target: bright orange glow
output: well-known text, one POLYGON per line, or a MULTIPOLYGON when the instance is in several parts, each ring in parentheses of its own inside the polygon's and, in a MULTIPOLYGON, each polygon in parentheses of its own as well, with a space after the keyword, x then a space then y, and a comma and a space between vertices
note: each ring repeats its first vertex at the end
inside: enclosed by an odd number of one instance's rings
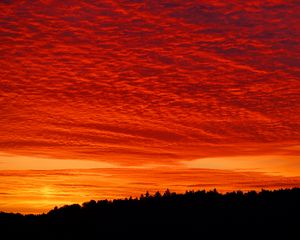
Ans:
POLYGON ((106 199, 123 198, 131 196, 138 197, 147 190, 152 193, 158 190, 163 192, 168 188, 179 193, 188 190, 194 190, 203 189, 210 190, 216 188, 222 192, 237 190, 254 190, 282 188, 286 188, 296 186, 300 186, 300 177, 291 177, 271 176, 256 172, 241 172, 225 170, 200 169, 156 168, 139 169, 135 168, 114 168, 112 169, 60 170, 35 170, 27 171, 25 170, 13 171, 4 170, 0 171, 0 209, 3 211, 9 211, 27 213, 40 213, 50 211, 55 205, 60 206, 65 204, 80 203, 94 199, 106 199))
POLYGON ((170 185, 176 190, 183 191, 190 186, 199 184, 198 178, 205 176, 205 186, 217 187, 222 190, 239 188, 246 189, 263 187, 300 186, 297 178, 300 174, 300 32, 300 1, 272 0, 261 1, 213 0, 204 1, 194 0, 156 1, 110 0, 62 1, 58 0, 36 1, 23 0, 17 1, 0 1, 0 170, 1 174, 0 210, 38 212, 51 206, 102 197, 108 198, 140 194, 148 189, 148 185, 135 185, 130 182, 150 182, 149 190, 158 190, 170 185), (219 176, 217 171, 223 171, 234 177, 233 181, 213 180, 219 176), (76 184, 82 186, 85 181, 88 186, 95 181, 95 188, 76 188, 76 184), (91 181, 87 169, 99 169, 91 181), (99 175, 99 171, 111 175, 111 179, 99 175), (185 178, 174 179, 175 173, 185 178), (239 172, 251 172, 250 177, 239 172), (59 171, 58 175, 51 175, 53 171, 59 171), (209 173, 202 169, 212 169, 209 173), (45 178, 40 177, 43 171, 45 178))

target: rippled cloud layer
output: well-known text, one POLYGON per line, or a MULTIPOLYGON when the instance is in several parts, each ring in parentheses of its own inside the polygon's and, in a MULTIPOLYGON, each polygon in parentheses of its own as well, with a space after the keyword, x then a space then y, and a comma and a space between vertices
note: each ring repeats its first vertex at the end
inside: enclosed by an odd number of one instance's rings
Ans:
MULTIPOLYGON (((300 30, 300 1, 269 0, 265 1, 223 1, 219 0, 203 1, 192 0, 178 1, 95 0, 75 1, 67 0, 13 1, 8 0, 0 2, 0 33, 0 152, 29 156, 42 156, 59 159, 79 159, 96 160, 127 165, 160 164, 174 164, 195 159, 238 156, 279 155, 288 162, 289 156, 299 157, 300 133, 300 30)), ((299 167, 300 160, 292 163, 299 167)))

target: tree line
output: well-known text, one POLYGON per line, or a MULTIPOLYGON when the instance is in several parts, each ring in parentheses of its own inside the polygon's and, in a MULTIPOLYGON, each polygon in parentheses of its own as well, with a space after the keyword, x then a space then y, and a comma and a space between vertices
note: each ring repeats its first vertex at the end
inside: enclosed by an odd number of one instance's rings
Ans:
POLYGON ((179 194, 167 190, 163 193, 157 192, 152 195, 147 192, 138 198, 132 198, 109 200, 92 200, 81 205, 77 204, 56 207, 45 214, 35 215, 26 215, 0 212, 0 229, 3 235, 11 237, 29 236, 38 239, 70 239, 91 237, 98 239, 115 236, 119 238, 126 236, 154 239, 161 235, 167 238, 175 238, 180 236, 184 239, 194 236, 201 238, 209 237, 212 239, 227 236, 238 239, 255 239, 259 236, 265 238, 298 239, 299 235, 298 231, 300 224, 300 188, 293 189, 267 190, 244 192, 238 191, 222 194, 215 190, 209 191, 202 190, 196 191, 188 191, 183 194, 179 194))

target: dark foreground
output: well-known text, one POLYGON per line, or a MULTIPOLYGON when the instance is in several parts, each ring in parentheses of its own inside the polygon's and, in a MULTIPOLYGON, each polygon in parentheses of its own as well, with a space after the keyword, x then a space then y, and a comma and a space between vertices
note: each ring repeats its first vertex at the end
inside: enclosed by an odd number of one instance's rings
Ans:
POLYGON ((203 191, 191 192, 184 194, 177 194, 167 191, 162 195, 157 193, 153 196, 145 195, 138 199, 131 199, 108 201, 92 201, 85 203, 81 206, 76 204, 53 209, 49 213, 41 215, 28 215, 0 213, 0 239, 133 239, 256 239, 300 239, 300 188, 292 189, 243 193, 239 192, 228 193, 223 195, 213 191, 207 192, 203 191))

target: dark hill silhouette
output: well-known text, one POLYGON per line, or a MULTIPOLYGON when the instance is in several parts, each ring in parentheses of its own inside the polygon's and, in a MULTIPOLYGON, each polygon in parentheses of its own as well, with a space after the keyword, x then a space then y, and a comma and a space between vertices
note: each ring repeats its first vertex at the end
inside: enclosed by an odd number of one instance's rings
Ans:
POLYGON ((264 190, 258 193, 254 191, 244 193, 240 191, 225 194, 221 194, 216 191, 190 191, 183 194, 172 193, 168 190, 163 194, 157 193, 151 196, 147 193, 139 198, 134 199, 90 201, 81 205, 75 204, 53 209, 46 214, 38 215, 25 215, 9 213, 0 213, 0 239, 104 239, 116 238, 121 239, 133 238, 146 239, 178 239, 217 239, 229 237, 233 239, 300 239, 300 188, 270 191, 264 190))

